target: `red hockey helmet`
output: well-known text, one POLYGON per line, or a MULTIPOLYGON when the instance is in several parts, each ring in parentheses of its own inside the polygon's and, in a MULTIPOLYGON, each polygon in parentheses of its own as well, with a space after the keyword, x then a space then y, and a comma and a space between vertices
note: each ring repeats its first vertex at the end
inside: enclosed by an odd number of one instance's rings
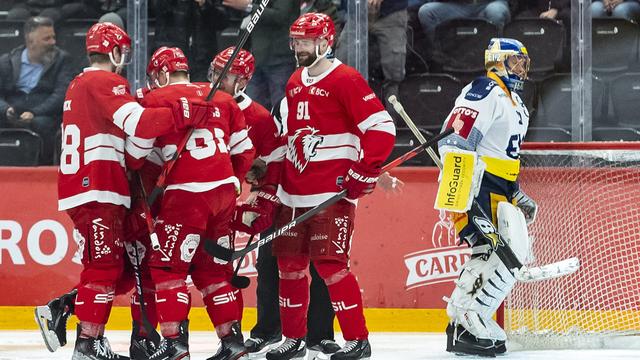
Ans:
POLYGON ((109 55, 116 66, 121 66, 129 62, 129 59, 131 51, 131 40, 125 31, 112 23, 108 22, 94 24, 87 32, 86 39, 86 48, 87 54, 96 53, 105 54, 109 54, 109 55), (115 64, 112 51, 115 47, 119 47, 122 58, 119 64, 115 64))
POLYGON ((182 50, 177 47, 169 47, 163 46, 156 50, 151 57, 147 69, 147 75, 157 74, 161 71, 169 73, 180 71, 189 71, 189 67, 187 59, 182 50))
MULTIPOLYGON (((240 49, 228 72, 250 80, 255 70, 255 60, 252 54, 248 51, 244 49, 240 49)), ((231 46, 216 55, 210 65, 209 76, 211 82, 213 72, 221 72, 230 58, 236 47, 231 46)))
POLYGON ((332 20, 328 15, 321 13, 307 13, 300 16, 290 27, 290 37, 293 39, 327 39, 329 47, 333 45, 336 32, 334 24, 332 20))

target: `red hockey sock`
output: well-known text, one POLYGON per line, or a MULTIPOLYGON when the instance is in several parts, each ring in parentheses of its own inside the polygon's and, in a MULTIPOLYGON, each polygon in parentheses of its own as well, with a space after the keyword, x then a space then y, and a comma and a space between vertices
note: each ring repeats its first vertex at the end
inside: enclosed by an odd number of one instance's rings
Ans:
POLYGON ((78 292, 75 301, 75 313, 80 322, 83 322, 97 324, 106 324, 112 307, 114 295, 114 289, 106 286, 88 283, 78 288, 78 292))
POLYGON ((368 333, 363 312, 363 308, 362 299, 358 283, 354 275, 349 272, 345 277, 335 283, 328 285, 328 288, 333 308, 338 319, 345 340, 357 340, 368 338, 368 333))
POLYGON ((223 281, 222 283, 212 284, 201 290, 203 297, 203 301, 210 319, 217 331, 219 336, 222 337, 228 333, 218 331, 218 327, 221 325, 240 320, 240 314, 238 302, 238 298, 240 296, 240 290, 232 287, 229 283, 223 281))
POLYGON ((167 289, 156 289, 156 294, 155 298, 157 315, 163 337, 177 337, 179 332, 179 324, 183 321, 187 319, 191 303, 190 295, 185 283, 181 285, 167 289))
POLYGON ((283 335, 289 338, 302 338, 306 336, 307 328, 307 315, 309 300, 309 288, 307 276, 296 279, 285 279, 281 278, 279 281, 279 300, 282 329, 283 335))
MULTIPOLYGON (((158 323, 158 318, 156 309, 155 296, 155 292, 149 291, 150 292, 145 291, 143 295, 145 303, 146 316, 148 320, 150 325, 155 329, 158 323)), ((131 311, 132 319, 140 324, 140 335, 144 337, 147 335, 147 331, 142 320, 142 314, 141 312, 139 296, 134 292, 131 296, 131 311)))

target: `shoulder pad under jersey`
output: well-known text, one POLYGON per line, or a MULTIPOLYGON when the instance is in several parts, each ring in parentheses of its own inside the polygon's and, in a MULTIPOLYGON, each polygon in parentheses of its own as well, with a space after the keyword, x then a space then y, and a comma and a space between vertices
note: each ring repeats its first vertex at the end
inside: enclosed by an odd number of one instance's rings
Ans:
POLYGON ((488 77, 483 76, 478 78, 473 81, 470 88, 465 95, 465 99, 472 101, 476 101, 484 99, 491 91, 495 87, 499 85, 492 79, 488 77))

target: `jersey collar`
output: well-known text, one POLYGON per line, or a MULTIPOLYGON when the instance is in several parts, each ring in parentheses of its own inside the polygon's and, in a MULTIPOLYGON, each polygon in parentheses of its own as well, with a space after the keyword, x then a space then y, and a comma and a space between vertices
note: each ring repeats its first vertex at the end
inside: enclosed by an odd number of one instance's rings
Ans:
POLYGON ((302 85, 307 86, 314 85, 327 76, 335 69, 342 64, 337 58, 334 58, 331 67, 323 73, 317 76, 313 77, 309 75, 307 66, 302 69, 301 75, 302 85))
POLYGON ((508 97, 511 101, 513 106, 517 105, 516 104, 512 97, 512 95, 510 91, 504 83, 500 77, 490 70, 488 73, 487 71, 487 76, 496 82, 502 90, 506 93, 508 97))
POLYGON ((238 103, 238 107, 239 107, 241 111, 243 111, 248 108, 251 104, 252 103, 252 99, 243 92, 239 94, 242 98, 243 99, 239 102, 238 103))

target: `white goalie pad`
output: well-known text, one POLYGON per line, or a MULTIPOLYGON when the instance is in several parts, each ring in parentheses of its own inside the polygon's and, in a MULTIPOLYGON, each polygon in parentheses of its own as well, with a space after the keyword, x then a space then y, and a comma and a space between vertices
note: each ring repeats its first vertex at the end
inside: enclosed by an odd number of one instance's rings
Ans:
POLYGON ((531 251, 531 245, 525 218, 521 210, 517 207, 507 202, 499 202, 497 211, 498 229, 499 234, 508 242, 509 246, 522 264, 526 264, 528 262, 531 251))
POLYGON ((456 286, 450 299, 444 299, 448 302, 447 313, 451 320, 465 327, 470 333, 479 338, 505 341, 506 337, 504 332, 495 322, 492 318, 498 308, 512 289, 516 281, 513 275, 499 258, 496 253, 492 253, 485 261, 482 257, 474 257, 465 263, 460 276, 456 281, 456 286))

